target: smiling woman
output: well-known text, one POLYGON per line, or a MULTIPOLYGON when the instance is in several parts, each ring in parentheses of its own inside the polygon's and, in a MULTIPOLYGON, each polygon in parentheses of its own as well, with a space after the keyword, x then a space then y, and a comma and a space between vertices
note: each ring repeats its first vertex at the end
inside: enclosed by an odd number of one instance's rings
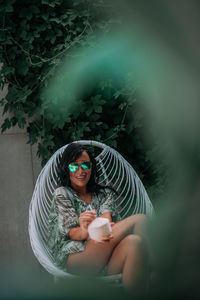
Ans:
POLYGON ((106 269, 107 274, 113 275, 114 274, 122 273, 123 283, 127 289, 144 290, 146 282, 146 258, 143 253, 143 239, 141 236, 141 226, 147 218, 142 214, 133 215, 123 220, 122 221, 114 200, 117 194, 113 189, 107 186, 102 186, 98 184, 98 175, 96 169, 96 162, 92 155, 81 145, 77 143, 72 143, 64 150, 58 169, 58 187, 54 193, 49 220, 49 240, 48 244, 58 266, 64 270, 74 274, 82 274, 97 275, 102 273, 106 269), (102 236, 102 242, 96 242, 89 237, 88 230, 88 225, 98 217, 107 218, 112 226, 112 233, 104 236, 102 236), (88 210, 88 205, 92 206, 92 210, 88 210))

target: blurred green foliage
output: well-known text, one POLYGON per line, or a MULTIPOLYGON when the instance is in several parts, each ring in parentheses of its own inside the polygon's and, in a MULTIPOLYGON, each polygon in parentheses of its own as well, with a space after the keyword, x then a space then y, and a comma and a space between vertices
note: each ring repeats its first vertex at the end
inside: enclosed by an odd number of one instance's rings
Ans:
POLYGON ((95 85, 73 103, 72 107, 59 107, 60 113, 52 116, 51 111, 55 110, 51 103, 51 110, 47 110, 42 100, 42 90, 49 85, 57 70, 62 64, 64 58, 70 57, 75 49, 80 49, 85 46, 95 47, 98 32, 105 35, 109 33, 112 28, 113 24, 120 24, 121 18, 113 13, 107 1, 101 0, 90 1, 86 0, 73 0, 69 1, 59 0, 32 0, 28 1, 6 0, 0 2, 0 60, 3 64, 1 69, 0 82, 1 90, 5 85, 9 86, 7 95, 2 99, 0 103, 4 108, 4 114, 9 112, 11 117, 7 117, 1 127, 2 132, 17 124, 21 128, 27 127, 30 144, 38 143, 38 155, 44 164, 53 153, 64 144, 81 139, 89 139, 103 142, 117 149, 134 167, 150 193, 150 197, 163 192, 165 182, 164 171, 167 167, 156 157, 161 156, 159 145, 156 144, 156 138, 147 124, 146 119, 149 114, 148 109, 141 104, 137 91, 127 79, 116 84, 110 77, 99 77, 95 85), (144 141, 144 131, 148 138, 148 143, 144 141))

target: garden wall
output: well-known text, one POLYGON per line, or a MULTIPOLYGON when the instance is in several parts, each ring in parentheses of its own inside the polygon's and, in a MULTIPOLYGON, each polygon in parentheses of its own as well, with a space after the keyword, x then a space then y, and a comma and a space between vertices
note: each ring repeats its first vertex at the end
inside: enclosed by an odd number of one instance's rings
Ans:
MULTIPOLYGON (((29 207, 35 183, 41 168, 39 159, 36 156, 36 146, 27 145, 28 135, 25 129, 20 129, 17 126, 8 130, 4 133, 0 135, 0 268, 10 269, 24 268, 29 272, 33 272, 33 268, 36 273, 41 274, 41 268, 34 256, 29 241, 28 229, 29 207)), ((2 107, 0 110, 0 125, 2 124, 3 120, 7 116, 2 116, 2 107)), ((5 89, 2 93, 6 93, 5 89)))

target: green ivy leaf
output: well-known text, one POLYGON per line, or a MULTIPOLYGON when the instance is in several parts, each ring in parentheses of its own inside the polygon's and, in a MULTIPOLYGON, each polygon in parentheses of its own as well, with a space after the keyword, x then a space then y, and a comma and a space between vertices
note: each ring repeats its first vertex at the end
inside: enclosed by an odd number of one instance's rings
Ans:
POLYGON ((1 126, 1 132, 4 133, 2 132, 7 131, 5 130, 11 128, 11 124, 12 126, 10 119, 8 118, 6 118, 1 126))
POLYGON ((6 67, 3 67, 3 75, 6 76, 12 74, 14 74, 15 70, 15 68, 10 66, 6 67))
POLYGON ((101 113, 102 111, 102 107, 100 106, 96 106, 95 105, 94 110, 96 113, 101 113))
POLYGON ((114 94, 114 98, 117 99, 120 97, 121 93, 120 91, 116 91, 114 94))
POLYGON ((11 4, 7 4, 9 5, 6 5, 5 9, 5 13, 6 12, 10 13, 13 12, 13 6, 11 4))
POLYGON ((42 2, 41 3, 45 5, 47 5, 54 8, 56 4, 55 1, 47 0, 42 0, 42 2))
POLYGON ((19 117, 18 115, 18 123, 17 121, 19 128, 24 128, 26 124, 26 118, 23 116, 19 117))
POLYGON ((29 9, 30 9, 31 12, 35 14, 39 14, 40 13, 40 9, 36 6, 34 5, 30 5, 29 9))

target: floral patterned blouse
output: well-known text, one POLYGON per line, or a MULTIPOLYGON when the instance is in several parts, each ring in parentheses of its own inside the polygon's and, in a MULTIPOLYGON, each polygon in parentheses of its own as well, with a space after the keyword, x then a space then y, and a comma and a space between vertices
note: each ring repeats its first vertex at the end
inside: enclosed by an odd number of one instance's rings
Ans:
MULTIPOLYGON (((80 214, 86 210, 87 204, 79 198, 73 189, 69 187, 62 186, 56 189, 54 193, 53 198, 51 209, 50 209, 48 233, 49 233, 48 240, 48 245, 51 252, 55 260, 55 265, 56 265, 66 271, 66 266, 67 256, 71 253, 80 252, 85 250, 86 240, 76 241, 71 239, 68 234, 71 229, 75 227, 79 226, 79 219, 80 214)), ((111 212, 113 222, 117 222, 121 219, 118 211, 116 207, 114 199, 117 195, 111 190, 107 188, 97 193, 93 193, 91 203, 92 208, 96 210, 96 215, 99 216, 106 212, 111 212)))

